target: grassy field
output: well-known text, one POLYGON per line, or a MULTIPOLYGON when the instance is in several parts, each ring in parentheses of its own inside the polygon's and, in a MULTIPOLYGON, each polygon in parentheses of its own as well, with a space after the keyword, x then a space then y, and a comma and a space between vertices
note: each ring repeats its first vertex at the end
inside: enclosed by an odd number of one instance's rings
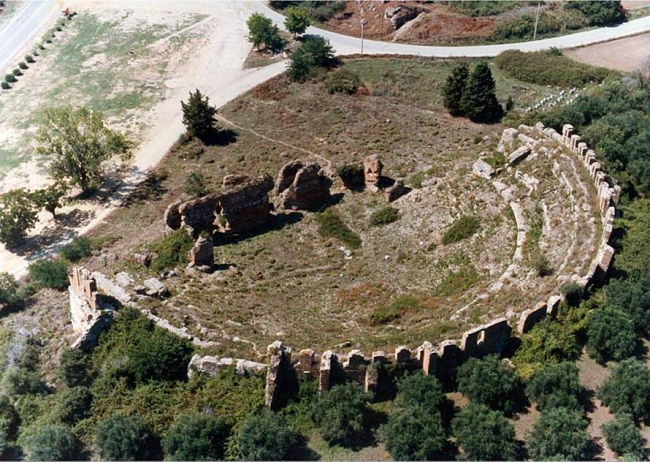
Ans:
MULTIPOLYGON (((148 121, 145 113, 164 97, 166 76, 170 70, 182 63, 183 51, 197 43, 198 30, 186 30, 206 17, 199 14, 170 14, 148 17, 141 13, 104 10, 98 14, 83 13, 68 22, 61 32, 57 32, 51 43, 43 43, 45 49, 40 51, 36 63, 31 65, 12 90, 3 90, 0 95, 0 177, 23 162, 34 160, 32 138, 43 108, 56 105, 71 104, 84 105, 103 112, 111 123, 124 130, 135 140, 148 121)), ((22 173, 14 171, 14 176, 22 173)))

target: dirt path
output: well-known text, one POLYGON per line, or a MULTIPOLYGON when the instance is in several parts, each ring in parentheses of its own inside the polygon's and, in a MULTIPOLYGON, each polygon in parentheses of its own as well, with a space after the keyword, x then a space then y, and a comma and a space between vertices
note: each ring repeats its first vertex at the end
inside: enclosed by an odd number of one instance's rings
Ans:
MULTIPOLYGON (((120 187, 107 203, 84 206, 85 212, 95 214, 84 226, 76 230, 80 234, 84 234, 106 218, 110 213, 164 156, 171 145, 176 141, 183 131, 180 101, 187 98, 188 93, 197 88, 210 97, 211 104, 220 107, 256 85, 284 71, 285 63, 279 62, 267 67, 255 69, 242 69, 243 63, 250 50, 250 45, 246 39, 246 20, 253 11, 255 5, 248 2, 228 2, 228 6, 224 8, 224 2, 187 1, 183 2, 153 1, 148 2, 98 1, 78 0, 70 3, 71 7, 80 11, 89 10, 99 14, 103 8, 117 8, 132 9, 145 8, 149 11, 184 11, 210 14, 211 20, 217 22, 206 46, 199 50, 182 72, 167 81, 168 93, 166 98, 156 106, 152 113, 156 115, 156 121, 143 135, 141 143, 134 154, 132 167, 120 187)), ((27 256, 16 255, 0 245, 0 272, 9 272, 18 277, 25 275, 30 261, 52 254, 58 245, 65 243, 64 239, 27 256)), ((50 223, 44 218, 33 234, 40 232, 50 223)), ((70 211, 63 208, 62 213, 70 211)))

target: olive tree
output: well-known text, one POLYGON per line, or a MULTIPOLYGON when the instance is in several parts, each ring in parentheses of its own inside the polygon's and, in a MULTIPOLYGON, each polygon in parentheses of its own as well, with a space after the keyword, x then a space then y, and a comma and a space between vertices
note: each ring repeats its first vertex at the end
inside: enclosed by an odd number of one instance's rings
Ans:
POLYGON ((122 134, 109 128, 106 124, 102 113, 84 107, 62 106, 44 110, 42 123, 37 132, 36 139, 40 144, 36 151, 50 159, 50 170, 55 178, 61 180, 69 180, 71 184, 78 186, 85 194, 89 193, 101 183, 104 178, 107 162, 118 155, 125 159, 129 150, 130 144, 122 134))
POLYGON ((298 441, 298 434, 289 427, 286 421, 283 417, 270 411, 266 411, 259 414, 253 414, 248 417, 244 423, 238 435, 237 440, 241 455, 246 460, 286 460, 290 450, 298 441))
POLYGON ((28 231, 33 228, 37 221, 38 208, 32 199, 31 193, 24 189, 14 189, 0 195, 0 241, 9 246, 14 246, 20 244, 27 235, 28 231))

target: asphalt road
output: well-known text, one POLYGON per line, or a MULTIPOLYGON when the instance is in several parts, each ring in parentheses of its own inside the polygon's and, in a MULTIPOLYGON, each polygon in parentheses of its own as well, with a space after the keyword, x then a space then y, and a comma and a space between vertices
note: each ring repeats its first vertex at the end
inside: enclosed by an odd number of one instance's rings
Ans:
MULTIPOLYGON (((502 44, 473 46, 427 46, 369 40, 364 40, 364 54, 391 54, 416 55, 434 57, 488 57, 495 56, 506 50, 536 51, 552 47, 563 48, 571 48, 650 31, 650 16, 624 23, 614 27, 605 27, 558 37, 526 42, 502 44)), ((305 33, 322 36, 329 40, 338 55, 361 53, 361 39, 336 33, 310 26, 305 33)), ((271 9, 264 1, 258 1, 258 10, 271 18, 281 27, 284 21, 284 16, 271 9)))
POLYGON ((55 0, 26 0, 24 4, 18 9, 10 20, 4 24, 0 30, 0 72, 4 73, 11 67, 16 66, 18 62, 22 58, 21 54, 30 43, 56 13, 56 4, 55 0))

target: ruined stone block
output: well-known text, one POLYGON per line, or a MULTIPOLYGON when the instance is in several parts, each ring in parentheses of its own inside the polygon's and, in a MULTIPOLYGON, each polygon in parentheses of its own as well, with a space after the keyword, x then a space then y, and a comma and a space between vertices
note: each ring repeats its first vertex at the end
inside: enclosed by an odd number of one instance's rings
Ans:
POLYGON ((438 362, 438 356, 434 349, 433 345, 427 341, 422 344, 416 351, 416 355, 422 366, 422 370, 425 375, 431 375, 435 374, 437 368, 438 362))
POLYGON ((195 266, 205 266, 212 267, 214 263, 214 245, 212 239, 200 236, 192 247, 189 252, 189 257, 190 265, 195 266))
POLYGON ((328 350, 323 353, 321 360, 319 371, 319 394, 330 389, 333 367, 337 361, 337 357, 332 351, 328 350))
POLYGON ((167 229, 172 230, 176 230, 180 228, 182 224, 182 217, 179 208, 183 202, 180 199, 171 203, 166 209, 164 215, 164 222, 167 229))
POLYGON ((546 316, 547 312, 547 302, 539 302, 534 308, 525 310, 521 313, 519 321, 517 325, 517 329, 519 333, 524 334, 531 330, 533 326, 546 316))
POLYGON ((279 197, 281 207, 285 209, 302 210, 319 210, 329 199, 332 182, 324 173, 320 165, 313 163, 306 164, 300 160, 296 160, 285 165, 280 171, 277 181, 277 193, 279 197))
POLYGON ((481 357, 489 354, 500 353, 505 349, 510 340, 512 330, 506 318, 499 318, 489 323, 479 326, 464 333, 461 342, 461 348, 467 356, 474 357, 481 357))
POLYGON ((371 356, 371 363, 385 363, 388 361, 386 353, 383 351, 374 351, 371 356))
POLYGON ((606 273, 608 270, 612 260, 615 252, 614 248, 609 245, 605 245, 601 250, 599 254, 599 267, 606 273))
POLYGON ((401 362, 406 362, 410 360, 411 358, 411 352, 409 348, 408 350, 408 347, 401 345, 403 346, 398 346, 395 350, 395 357, 396 361, 401 362))
POLYGON ((364 159, 364 180, 366 187, 372 190, 377 190, 379 187, 383 169, 383 164, 379 156, 375 155, 371 155, 364 159))
POLYGON ((507 158, 509 164, 515 164, 521 161, 530 154, 531 150, 530 146, 525 145, 520 147, 508 155, 507 158))
POLYGON ((558 295, 554 295, 549 298, 547 302, 546 313, 548 315, 554 317, 557 315, 557 311, 562 300, 562 296, 558 295))

